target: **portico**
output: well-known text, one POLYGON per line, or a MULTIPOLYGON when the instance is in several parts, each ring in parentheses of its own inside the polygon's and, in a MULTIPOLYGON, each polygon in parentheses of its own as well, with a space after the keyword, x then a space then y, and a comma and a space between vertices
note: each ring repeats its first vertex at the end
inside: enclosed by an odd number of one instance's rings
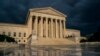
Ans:
POLYGON ((53 37, 58 38, 63 38, 64 36, 65 35, 61 33, 64 32, 65 27, 64 26, 65 21, 64 20, 51 18, 39 16, 33 16, 33 21, 34 19, 33 25, 33 29, 36 33, 37 38, 38 37, 47 38, 55 38, 53 37))
POLYGON ((65 21, 66 16, 60 12, 50 7, 45 7, 47 8, 42 8, 30 9, 31 14, 30 12, 30 14, 32 18, 33 24, 32 22, 32 26, 33 34, 35 32, 37 39, 37 41, 41 43, 42 42, 48 41, 48 43, 50 39, 51 41, 49 42, 53 42, 54 41, 55 43, 55 40, 59 40, 64 39, 64 33, 65 27, 65 23, 66 19, 65 21))

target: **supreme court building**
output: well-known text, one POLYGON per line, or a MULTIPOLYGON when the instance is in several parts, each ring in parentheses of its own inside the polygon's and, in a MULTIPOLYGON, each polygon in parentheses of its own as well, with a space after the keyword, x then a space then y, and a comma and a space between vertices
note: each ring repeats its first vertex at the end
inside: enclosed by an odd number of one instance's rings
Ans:
MULTIPOLYGON (((79 43, 79 41, 75 41, 75 40, 73 41, 66 38, 66 34, 68 33, 65 27, 65 22, 67 22, 66 18, 67 16, 60 12, 50 7, 45 7, 43 8, 37 8, 29 9, 27 16, 27 17, 26 21, 24 25, 22 24, 12 24, 8 23, 10 24, 4 23, 0 23, 0 34, 4 34, 9 36, 14 37, 18 44, 27 44, 31 43, 33 45, 59 45, 68 44, 72 44, 79 43)), ((79 34, 80 35, 80 32, 78 32, 79 34)), ((80 36, 76 36, 79 37, 80 37, 80 36)))

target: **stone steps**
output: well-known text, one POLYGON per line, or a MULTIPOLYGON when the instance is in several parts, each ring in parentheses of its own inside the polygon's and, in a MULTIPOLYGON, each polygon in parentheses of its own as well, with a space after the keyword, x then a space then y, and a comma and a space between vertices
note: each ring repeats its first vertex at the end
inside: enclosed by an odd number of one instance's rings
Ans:
POLYGON ((62 45, 73 44, 77 44, 75 42, 67 39, 41 39, 41 38, 37 40, 32 40, 32 45, 62 45))

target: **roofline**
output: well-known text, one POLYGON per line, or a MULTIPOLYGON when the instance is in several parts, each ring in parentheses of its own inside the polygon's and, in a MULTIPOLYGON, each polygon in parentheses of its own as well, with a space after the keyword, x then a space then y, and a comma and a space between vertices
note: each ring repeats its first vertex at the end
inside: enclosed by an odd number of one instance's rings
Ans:
POLYGON ((57 10, 52 7, 42 7, 40 8, 33 8, 29 9, 30 13, 32 10, 32 12, 38 10, 39 9, 43 9, 48 8, 53 10, 59 13, 60 14, 61 14, 65 17, 67 17, 67 15, 66 15, 61 12, 57 10))
POLYGON ((16 26, 20 27, 24 27, 28 26, 24 24, 20 24, 10 23, 0 23, 0 26, 13 26, 17 27, 16 26))
POLYGON ((30 11, 28 9, 27 15, 25 21, 26 26, 28 23, 28 21, 30 18, 29 19, 30 15, 30 11))
POLYGON ((68 30, 71 31, 76 31, 80 32, 80 30, 76 29, 66 29, 67 32, 68 30))

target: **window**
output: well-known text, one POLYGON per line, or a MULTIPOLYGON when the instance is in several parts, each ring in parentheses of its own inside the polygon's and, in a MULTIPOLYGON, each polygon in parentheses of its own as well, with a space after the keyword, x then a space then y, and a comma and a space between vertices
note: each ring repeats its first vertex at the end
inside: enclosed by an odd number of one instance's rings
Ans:
POLYGON ((72 37, 75 37, 75 34, 72 34, 72 37))
POLYGON ((20 43, 20 40, 19 41, 20 43))
POLYGON ((26 37, 26 33, 24 33, 24 37, 26 37))
POLYGON ((24 41, 25 43, 25 40, 24 41))
POLYGON ((8 36, 11 36, 11 32, 8 32, 8 36))
POLYGON ((1 33, 4 35, 5 35, 5 32, 1 33))
POLYGON ((47 36, 43 35, 44 38, 47 36))
POLYGON ((16 36, 16 32, 14 32, 14 38, 16 36))
POLYGON ((21 33, 19 33, 19 37, 21 37, 21 33))

